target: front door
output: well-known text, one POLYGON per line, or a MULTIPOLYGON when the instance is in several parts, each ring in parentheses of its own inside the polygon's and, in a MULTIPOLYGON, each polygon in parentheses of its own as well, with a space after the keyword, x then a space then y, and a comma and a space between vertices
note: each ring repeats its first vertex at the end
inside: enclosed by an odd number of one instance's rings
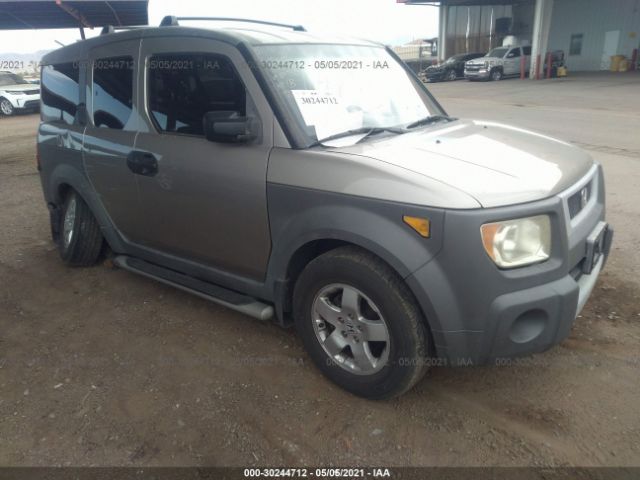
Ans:
POLYGON ((520 70, 521 52, 520 47, 516 47, 511 49, 507 54, 504 60, 504 66, 503 70, 505 75, 514 75, 518 74, 520 70))
POLYGON ((137 206, 138 197, 135 177, 128 166, 128 158, 133 149, 138 126, 138 115, 135 108, 136 97, 135 80, 137 72, 137 58, 140 40, 113 43, 93 49, 90 54, 86 69, 87 81, 87 126, 84 134, 83 155, 86 171, 112 222, 126 240, 135 240, 140 230, 137 206))
POLYGON ((136 140, 135 151, 153 156, 158 171, 152 175, 137 175, 145 228, 140 240, 145 247, 244 277, 260 280, 265 275, 270 249, 270 239, 266 195, 266 178, 268 157, 272 144, 272 114, 254 78, 237 50, 224 43, 200 38, 167 37, 142 39, 141 60, 145 66, 144 79, 141 83, 141 131, 136 140), (257 118, 261 124, 261 137, 249 143, 213 143, 203 136, 203 115, 211 111, 232 111, 257 118))

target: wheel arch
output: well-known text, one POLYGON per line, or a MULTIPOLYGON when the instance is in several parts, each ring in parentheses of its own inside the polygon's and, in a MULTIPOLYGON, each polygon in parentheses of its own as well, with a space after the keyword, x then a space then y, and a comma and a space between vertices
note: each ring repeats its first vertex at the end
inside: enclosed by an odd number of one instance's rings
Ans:
POLYGON ((293 319, 291 318, 293 302, 293 290, 298 279, 303 270, 311 261, 328 252, 343 247, 354 247, 372 255, 398 275, 400 279, 407 289, 421 314, 426 331, 431 352, 435 352, 434 340, 430 318, 419 299, 413 285, 406 281, 406 277, 393 265, 398 263, 380 248, 374 247, 375 243, 346 235, 347 239, 336 236, 317 238, 307 241, 298 246, 292 253, 286 265, 286 278, 276 283, 276 294, 275 303, 278 321, 284 326, 289 326, 293 324, 293 319))
POLYGON ((97 221, 105 240, 111 249, 115 251, 123 251, 122 240, 114 227, 106 210, 100 201, 96 192, 86 176, 76 168, 69 164, 59 164, 53 169, 46 182, 46 198, 51 216, 60 215, 61 208, 64 200, 71 190, 82 198, 97 221))

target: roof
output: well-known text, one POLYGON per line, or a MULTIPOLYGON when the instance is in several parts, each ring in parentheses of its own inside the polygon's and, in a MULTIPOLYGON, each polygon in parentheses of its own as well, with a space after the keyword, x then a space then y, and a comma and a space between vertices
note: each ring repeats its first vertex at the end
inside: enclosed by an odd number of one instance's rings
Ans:
POLYGON ((186 36, 216 40, 235 45, 242 43, 252 46, 280 44, 336 44, 349 45, 380 46, 379 43, 348 37, 320 36, 312 33, 273 27, 247 28, 198 28, 182 26, 165 26, 161 27, 148 27, 122 30, 93 37, 83 41, 76 42, 65 47, 50 52, 41 59, 44 64, 66 61, 71 58, 76 58, 90 49, 116 41, 123 40, 134 40, 142 38, 181 36, 186 36))
POLYGON ((0 0, 0 30, 74 28, 81 27, 101 27, 105 25, 132 26, 132 25, 148 25, 148 0, 90 0, 78 1, 56 0, 22 0, 18 1, 0 0))

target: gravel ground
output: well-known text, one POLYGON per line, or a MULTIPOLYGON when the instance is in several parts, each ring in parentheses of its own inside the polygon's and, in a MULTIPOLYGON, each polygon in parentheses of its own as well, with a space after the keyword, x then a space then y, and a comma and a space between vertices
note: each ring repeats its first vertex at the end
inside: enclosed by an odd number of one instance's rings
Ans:
POLYGON ((548 352, 497 366, 457 369, 434 368, 410 393, 392 401, 370 402, 348 395, 323 378, 311 364, 294 333, 255 320, 139 276, 104 265, 88 269, 64 268, 49 237, 48 219, 35 167, 36 114, 0 119, 0 390, 0 465, 128 465, 151 466, 204 465, 438 465, 442 466, 607 465, 640 465, 640 381, 640 328, 639 237, 640 75, 621 76, 598 75, 543 82, 508 81, 478 84, 461 81, 429 87, 453 115, 501 120, 546 132, 579 144, 603 163, 607 178, 609 219, 616 229, 615 250, 591 298, 568 339, 548 352))

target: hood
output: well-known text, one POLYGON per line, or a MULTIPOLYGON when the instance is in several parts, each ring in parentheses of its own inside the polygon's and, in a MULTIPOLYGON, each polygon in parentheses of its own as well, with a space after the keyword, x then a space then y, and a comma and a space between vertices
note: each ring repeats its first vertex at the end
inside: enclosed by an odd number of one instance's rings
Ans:
POLYGON ((337 149, 344 153, 364 156, 397 166, 460 190, 471 196, 483 207, 493 207, 538 200, 550 197, 570 187, 588 172, 594 163, 587 153, 569 144, 544 135, 498 123, 483 121, 460 120, 450 123, 442 123, 405 134, 387 137, 337 149))
POLYGON ((426 68, 426 71, 440 71, 445 69, 445 64, 439 64, 437 65, 432 65, 426 68))
POLYGON ((0 86, 0 91, 15 91, 19 92, 24 91, 37 90, 39 93, 40 87, 40 85, 27 83, 28 84, 19 84, 4 86, 0 86))
POLYGON ((466 64, 477 65, 484 65, 484 63, 488 61, 491 62, 501 61, 503 57, 489 57, 483 56, 485 57, 481 57, 467 61, 466 64))

